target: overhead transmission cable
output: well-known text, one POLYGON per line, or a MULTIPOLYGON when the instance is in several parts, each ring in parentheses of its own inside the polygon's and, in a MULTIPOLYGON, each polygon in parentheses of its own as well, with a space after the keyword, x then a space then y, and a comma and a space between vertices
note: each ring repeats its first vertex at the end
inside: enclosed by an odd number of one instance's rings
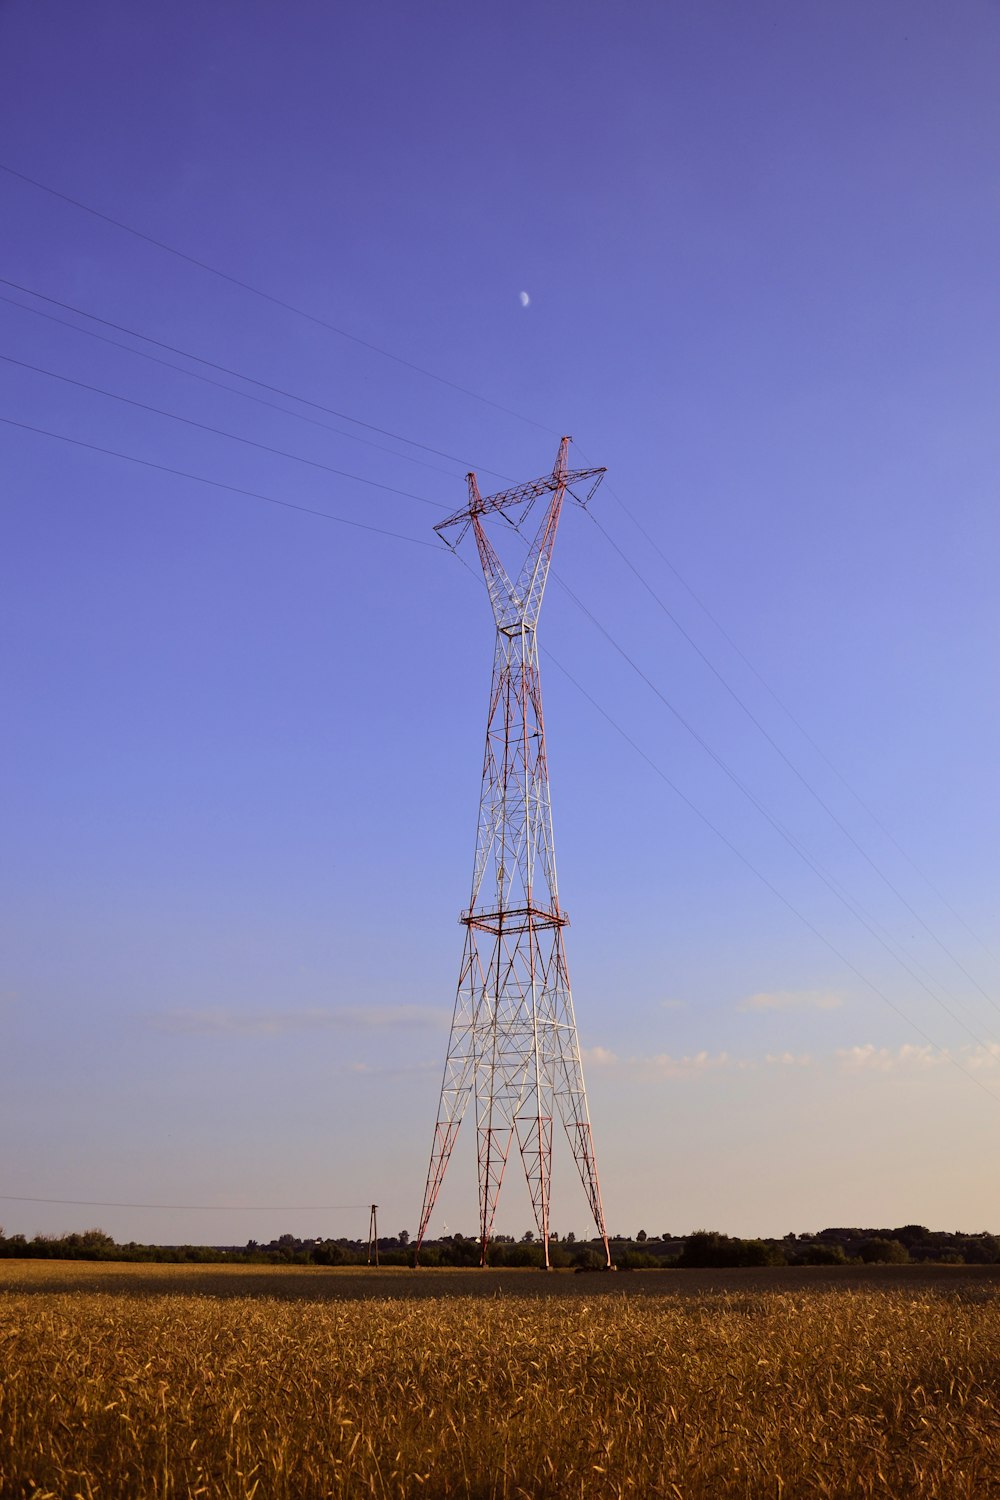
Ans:
POLYGON ((906 910, 939 948, 992 1007, 1000 1014, 1000 1004, 979 982, 960 959, 937 934, 913 906, 775 739, 741 696, 698 644, 637 566, 596 517, 588 510, 591 521, 666 616, 716 678, 754 726, 839 830, 906 910))
POLYGON ((369 478, 348 472, 292 452, 275 448, 257 441, 135 399, 0 353, 0 360, 17 367, 31 371, 105 397, 256 449, 322 470, 331 474, 440 509, 446 509, 442 503, 369 478))
MULTIPOLYGON (((639 668, 637 663, 601 623, 593 613, 564 582, 559 576, 555 575, 559 583, 566 591, 574 602, 609 641, 623 658, 670 710, 701 747, 719 766, 734 784, 789 845, 818 877, 882 946, 904 969, 946 1013, 983 1047, 987 1046, 985 1039, 964 1021, 941 998, 920 976, 913 968, 880 933, 877 926, 864 912, 859 903, 847 894, 839 884, 813 858, 803 846, 789 831, 760 801, 730 767, 710 746, 704 738, 676 708, 668 698, 661 692, 647 675, 639 668)), ((208 431, 235 441, 246 443, 256 448, 317 467, 336 474, 340 477, 345 477, 364 483, 373 485, 381 489, 396 493, 402 494, 408 498, 416 499, 428 504, 437 505, 437 502, 431 501, 423 497, 396 490, 392 487, 380 484, 376 481, 366 480, 360 476, 347 474, 343 471, 333 469, 327 465, 258 443, 253 440, 244 438, 162 409, 132 399, 74 379, 13 358, 0 353, 0 359, 19 367, 57 379, 64 381, 70 384, 144 410, 182 422, 202 430, 208 431)), ((771 738, 735 692, 735 690, 729 689, 738 703, 743 707, 753 721, 773 746, 771 738)), ((657 597, 635 567, 630 564, 636 574, 645 585, 657 597)), ((829 812, 819 795, 814 793, 821 805, 829 812)), ((987 999, 991 999, 982 988, 976 985, 987 999)), ((938 940, 943 950, 951 956, 948 949, 938 940)), ((788 760, 782 751, 775 745, 784 760, 788 760)), ((707 661, 700 649, 695 647, 701 657, 707 661)), ((674 619, 667 607, 663 606, 669 616, 674 619)), ((838 819, 831 813, 838 825, 843 828, 838 819)), ((904 901, 904 905, 912 912, 912 908, 904 901)), ((967 973, 962 965, 956 959, 963 971, 967 973)), ((617 545, 616 549, 624 557, 617 545)), ((877 869, 873 862, 869 860, 873 867, 877 869)), ((852 836, 851 842, 857 844, 852 836)), ((809 783, 801 778, 808 787, 809 783)), ((887 879, 887 884, 894 889, 887 879)), ((258 496, 258 498, 270 498, 268 497, 258 496)), ((919 917, 922 925, 926 926, 919 917)), ((186 477, 198 477, 187 475, 186 477)), ((178 473, 183 471, 172 471, 178 473)), ((598 526, 601 524, 595 521, 598 526)))
MULTIPOLYGON (((403 453, 355 433, 350 432, 207 375, 113 338, 7 296, 0 294, 0 301, 25 312, 180 374, 320 429, 332 433, 409 463, 417 465, 455 479, 453 471, 410 454, 403 453)), ((134 338, 146 337, 135 332, 134 338)), ((188 358, 195 358, 189 354, 184 355, 188 358)))
MULTIPOLYGON (((852 973, 930 1047, 996 1102, 1000 1104, 1000 1096, 971 1071, 948 1049, 943 1047, 899 1006, 819 929, 673 780, 640 744, 546 647, 543 653, 632 749, 697 817, 776 898, 810 932, 852 973)), ((465 558, 452 548, 448 548, 479 586, 480 580, 465 558)), ((560 580, 565 591, 575 598, 567 585, 560 580)), ((976 1037, 981 1047, 988 1045, 976 1037)))
MULTIPOLYGON (((767 729, 678 619, 631 558, 626 553, 588 508, 587 513, 593 523, 663 612, 779 756, 799 780, 822 809, 866 861, 900 903, 940 949, 956 966, 970 983, 994 1009, 1000 1012, 1000 1004, 979 982, 962 961, 938 935, 906 898, 859 841, 772 736, 767 729)), ((658 546, 657 551, 699 604, 702 604, 658 546)), ((631 513, 612 488, 612 494, 626 514, 631 517, 631 513)), ((738 648, 721 626, 717 626, 738 652, 738 648)), ((706 607, 701 605, 713 623, 718 624, 706 607)), ((748 664, 763 683, 765 681, 744 656, 748 664)), ((885 929, 871 917, 875 926, 884 933, 885 929)), ((649 534, 635 521, 635 523, 647 538, 649 534)), ((777 695, 772 693, 780 707, 784 707, 777 695)), ((963 923, 972 936, 977 936, 963 923)), ((793 720, 797 724, 790 712, 785 710, 793 720)), ((584 457, 579 445, 575 445, 584 457)), ((649 541, 655 546, 650 536, 649 541)), ((949 996, 958 1003, 954 996, 949 996)), ((945 993, 951 994, 946 988, 945 993)))
MULTIPOLYGON (((436 381, 544 431, 553 429, 476 392, 467 387, 439 375, 388 350, 366 341, 314 314, 245 281, 242 279, 179 249, 38 180, 31 177, 4 163, 0 163, 0 170, 125 232, 126 232, 205 271, 241 288, 428 378, 436 381)), ((678 572, 647 531, 631 511, 613 490, 611 491, 616 501, 667 564, 692 596, 808 740, 823 757, 826 762, 859 803, 882 830, 935 894, 937 895, 962 924, 974 939, 989 952, 991 952, 969 925, 959 915, 854 790, 678 572)), ((800 778, 872 867, 887 883, 907 909, 928 932, 934 941, 950 956, 974 986, 983 994, 990 1004, 1000 1010, 1000 1006, 978 983, 965 967, 938 938, 914 909, 901 895, 867 853, 805 779, 772 738, 751 713, 750 716, 782 757, 800 778)), ((715 674, 725 681, 697 646, 694 647, 701 654, 715 674)), ((725 685, 742 706, 746 707, 727 683, 725 685)), ((237 374, 237 378, 248 378, 239 376, 237 372, 225 371, 230 374, 237 374)), ((343 414, 333 413, 344 419, 343 414)), ((7 281, 8 285, 17 285, 7 281)), ((426 447, 417 443, 415 446, 426 447)), ((483 470, 485 472, 495 472, 490 470, 483 470)), ((291 393, 278 392, 287 395, 291 393)), ((300 400, 304 398, 291 397, 300 400)), ((346 417, 347 420, 357 420, 346 417)), ((412 441, 404 438, 402 441, 412 441)), ((132 336, 145 337, 141 335, 132 336)))
POLYGON ((535 420, 475 391, 343 329, 329 321, 228 272, 163 241, 1 162, 0 169, 10 176, 75 207, 108 224, 266 301, 419 374, 516 419, 547 432, 551 430, 535 420))
MULTIPOLYGON (((698 607, 790 721, 847 791, 934 895, 995 963, 1000 961, 981 935, 973 929, 898 840, 828 755, 821 745, 803 724, 680 571, 671 559, 611 484, 605 483, 604 488, 698 607)), ((974 978, 967 974, 971 982, 979 988, 974 978)), ((991 1004, 997 1003, 987 994, 991 1004)), ((587 458, 575 444, 582 457, 587 458)))
MULTIPOLYGON (((888 887, 911 915, 925 930, 932 939, 941 949, 956 965, 970 982, 994 1008, 1000 1011, 1000 1006, 992 996, 983 988, 958 957, 943 942, 924 919, 906 899, 885 873, 850 831, 839 817, 817 791, 767 729, 708 656, 706 652, 702 649, 666 604, 662 597, 652 586, 632 560, 591 511, 587 511, 590 518, 609 544, 655 601, 663 612, 717 679, 755 726, 793 773, 802 783, 843 834, 854 846, 879 877, 888 887)), ((234 388, 213 380, 195 371, 186 371, 182 367, 160 360, 144 351, 130 348, 131 346, 121 344, 116 341, 107 339, 91 330, 80 328, 76 325, 57 318, 39 309, 29 307, 24 304, 15 302, 8 298, 1 298, 5 301, 25 311, 31 312, 71 328, 78 332, 85 333, 92 337, 100 338, 114 346, 148 359, 152 359, 157 363, 163 364, 167 367, 206 381, 232 393, 245 396, 249 399, 260 402, 261 398, 255 397, 251 393, 238 391, 234 388)), ((740 649, 715 618, 694 592, 690 588, 670 561, 645 530, 635 518, 633 514, 616 493, 612 490, 613 495, 617 502, 642 533, 647 537, 663 559, 685 587, 709 616, 730 643, 739 653, 742 658, 764 684, 764 687, 769 686, 748 660, 740 649)), ((94 315, 71 305, 46 296, 20 284, 11 282, 5 278, 0 279, 5 284, 10 285, 27 294, 35 296, 75 312, 82 316, 90 318, 107 324, 109 320, 99 319, 94 315)), ((276 453, 280 456, 289 457, 295 461, 302 462, 318 467, 329 468, 329 466, 318 464, 313 460, 308 459, 296 454, 290 454, 280 450, 268 448, 264 445, 259 444, 255 446, 263 447, 268 451, 276 453)), ((165 345, 175 352, 180 353, 183 357, 190 358, 216 368, 225 369, 225 367, 215 365, 212 361, 202 360, 200 356, 193 355, 172 345, 165 345)), ((123 401, 130 401, 131 398, 123 397, 96 387, 90 386, 83 382, 75 382, 84 388, 123 401)), ((134 337, 160 344, 160 341, 150 339, 145 335, 117 324, 109 324, 134 337)), ((810 738, 798 722, 773 691, 768 688, 775 700, 796 724, 807 738, 810 738)), ((289 412, 287 408, 274 406, 274 403, 264 402, 262 403, 289 415, 297 416, 306 421, 315 421, 299 413, 289 412)), ((146 407, 144 408, 181 421, 191 421, 187 419, 155 407, 146 407)), ((235 435, 222 432, 220 429, 206 427, 206 429, 221 435, 229 437, 237 441, 252 442, 252 440, 241 438, 235 435)), ((50 371, 43 370, 36 366, 26 366, 40 373, 46 374, 58 379, 69 380, 69 378, 50 371)), ((361 482, 370 484, 375 482, 363 479, 359 476, 346 476, 343 471, 331 468, 330 472, 334 472, 343 477, 353 477, 361 482)), ((411 496, 409 492, 395 491, 409 497, 419 499, 428 504, 439 504, 424 497, 411 496)), ((232 373, 236 378, 254 381, 252 377, 247 377, 238 372, 233 371, 227 373, 232 373)), ((284 393, 291 399, 302 401, 306 398, 297 397, 292 393, 284 393)), ((373 428, 378 431, 383 432, 395 438, 399 435, 389 433, 387 429, 373 428)), ((279 390, 280 388, 265 386, 265 383, 253 381, 265 388, 279 390)), ((328 429, 327 424, 314 423, 327 430, 339 431, 337 429, 328 429)), ((340 432, 339 434, 351 438, 357 437, 353 434, 340 432)), ((132 405, 143 406, 143 403, 131 401, 132 405)), ((835 772, 836 770, 825 756, 823 757, 835 772)), ((380 445, 374 445, 381 451, 392 451, 383 449, 380 445)), ((410 457, 407 455, 397 454, 396 457, 410 457)), ((207 426, 205 424, 191 423, 191 425, 207 426)), ((461 463, 460 459, 454 458, 453 461, 461 463)), ((406 439, 399 438, 400 441, 411 441, 406 439)), ((977 936, 967 928, 973 937, 977 936)), ((483 472, 495 472, 497 471, 483 470, 483 472)), ((365 439, 357 438, 360 441, 365 442, 365 439)), ((441 450, 431 450, 429 451, 441 452, 441 450)), ((371 427, 373 424, 362 424, 371 427)), ((351 418, 345 418, 349 420, 358 420, 351 418)), ((862 801, 861 806, 866 806, 862 801)), ((816 743, 810 739, 810 743, 816 743)), ((840 780, 845 779, 841 775, 840 780)), ((870 813, 870 809, 864 809, 870 813)), ((339 414, 343 419, 343 414, 339 414)), ((410 460, 420 462, 420 460, 410 460)), ((845 780, 844 785, 848 785, 845 780)), ((418 445, 424 447, 427 445, 418 445)))
POLYGON ((1 162, 0 170, 158 248, 247 291, 352 341, 412 370, 543 430, 550 431, 548 427, 463 386, 354 335, 305 310, 146 233, 50 186, 28 176, 1 162))
POLYGON ((378 526, 275 497, 113 449, 0 415, 0 421, 9 426, 58 440, 65 443, 228 492, 321 518, 328 521, 414 544, 438 552, 440 548, 435 543, 378 526))
POLYGON ((800 910, 781 891, 697 805, 668 775, 661 767, 546 647, 545 654, 592 706, 689 808, 716 836, 829 951, 874 994, 881 1000, 936 1052, 1000 1104, 1000 1096, 960 1062, 949 1049, 943 1047, 922 1027, 916 1022, 855 964, 800 910))
MULTIPOLYGON (((775 818, 720 756, 715 753, 704 739, 645 674, 614 637, 603 627, 589 608, 585 606, 563 580, 556 575, 557 579, 577 605, 614 646, 629 664, 675 715, 686 729, 789 845, 888 952, 949 1016, 982 1046, 987 1046, 985 1040, 943 1001, 879 932, 877 928, 855 901, 823 869, 780 821, 775 818)), ((88 384, 0 354, 0 358, 17 366, 50 376, 91 391, 231 439, 318 467, 348 478, 375 485, 433 505, 438 503, 419 496, 413 496, 355 475, 351 475, 308 459, 263 445, 207 425, 88 384)))
POLYGON ((898 952, 883 938, 858 902, 844 893, 807 850, 767 808, 720 755, 712 747, 562 578, 553 572, 557 582, 614 649, 768 823, 846 908, 935 1003, 985 1050, 991 1045, 947 1005, 898 952))
MULTIPOLYGON (((696 805, 597 701, 553 656, 557 666, 592 705, 691 809, 766 887, 853 973, 931 1047, 998 1103, 1000 1097, 970 1071, 950 1052, 942 1047, 898 1006, 851 961, 802 913, 783 894, 696 805)), ((424 546, 443 556, 441 545, 282 500, 87 442, 1 416, 0 421, 17 428, 57 439, 82 448, 200 483, 363 530, 424 546)), ((591 613, 563 582, 563 587, 586 613, 591 613)), ((82 1200, 36 1200, 78 1204, 82 1200)), ((471 575, 476 576, 464 559, 460 559, 471 575)), ((178 1205, 147 1205, 151 1207, 183 1207, 178 1205)), ((970 1031, 982 1047, 988 1045, 970 1031)), ((598 628, 612 639, 595 618, 598 628)), ((91 1206, 138 1206, 95 1204, 91 1206)), ((627 658, 623 648, 616 647, 627 658)))
MULTIPOLYGON (((962 972, 969 981, 983 996, 991 1006, 1000 1011, 1000 1007, 994 997, 990 995, 969 971, 959 958, 943 942, 919 913, 904 896, 852 833, 804 775, 770 733, 767 729, 708 656, 702 649, 666 604, 661 595, 656 591, 631 559, 596 517, 588 509, 587 514, 608 543, 632 572, 664 613, 670 620, 701 659, 759 731, 797 778, 804 786, 845 836, 858 851, 879 877, 889 888, 914 919, 921 925, 931 938, 962 972)), ((286 408, 277 406, 273 403, 264 401, 248 392, 243 392, 214 380, 195 371, 188 371, 179 366, 174 365, 169 362, 160 360, 142 350, 134 349, 127 345, 121 344, 116 341, 108 339, 92 330, 80 328, 76 325, 61 319, 55 318, 40 309, 32 308, 4 297, 0 299, 24 310, 49 319, 60 324, 92 337, 98 338, 114 346, 166 366, 166 367, 208 382, 220 388, 245 397, 271 407, 288 415, 294 416, 319 426, 325 430, 337 431, 341 435, 362 442, 369 441, 352 434, 343 432, 338 429, 327 428, 327 424, 316 422, 300 413, 291 412, 286 408)), ((768 690, 782 709, 792 720, 810 742, 815 745, 815 743, 808 734, 769 686, 753 665, 715 618, 686 582, 666 556, 636 519, 632 513, 616 493, 612 490, 613 495, 617 502, 642 533, 652 544, 671 570, 700 606, 746 663, 768 690)), ((347 475, 344 471, 333 469, 326 465, 319 464, 314 461, 296 454, 291 454, 277 449, 273 449, 261 444, 253 444, 268 451, 290 459, 326 469, 342 477, 350 477, 367 484, 377 483, 355 475, 347 475)), ((219 429, 212 427, 208 427, 204 424, 195 423, 188 419, 152 406, 146 406, 145 409, 170 417, 175 420, 191 422, 191 425, 200 426, 219 435, 229 437, 236 441, 252 443, 252 440, 239 437, 233 434, 226 433, 219 429)), ((85 317, 95 317, 95 315, 87 313, 81 309, 75 308, 70 304, 57 303, 57 299, 48 298, 43 294, 9 281, 5 278, 0 278, 0 282, 14 286, 25 293, 39 297, 64 307, 68 310, 74 311, 85 317)), ((79 381, 73 382, 91 391, 138 406, 143 408, 144 404, 102 389, 79 381)), ((857 795, 824 754, 823 758, 839 778, 858 800, 862 806, 890 838, 892 837, 871 811, 857 795)), ((55 372, 44 370, 39 367, 27 365, 25 367, 58 379, 70 381, 70 377, 60 375, 55 372)), ((201 361, 199 356, 193 355, 186 351, 178 349, 174 346, 166 346, 186 357, 211 365, 211 361, 201 361)), ((424 497, 410 495, 409 492, 394 490, 396 492, 432 505, 438 505, 441 503, 429 500, 424 497)), ((126 329, 121 325, 114 324, 110 325, 129 333, 133 337, 146 340, 147 336, 130 329, 126 329)), ((935 891, 957 918, 961 922, 962 919, 939 893, 935 891)), ((407 459, 414 462, 420 463, 423 461, 414 459, 410 455, 394 454, 394 456, 407 459)), ((253 377, 248 377, 236 372, 231 372, 238 378, 246 380, 253 380, 253 377)), ((288 398, 301 401, 305 399, 287 392, 288 398)), ((372 428, 376 430, 397 438, 397 435, 389 433, 386 429, 372 428)), ((975 939, 976 934, 963 921, 963 925, 975 939)), ((393 452, 375 444, 371 444, 380 451, 393 452)), ((438 472, 446 473, 449 471, 439 470, 437 466, 425 465, 433 468, 438 472)), ((914 865, 918 874, 922 874, 918 867, 914 865)), ((461 463, 463 461, 456 458, 452 461, 461 463)), ((498 471, 486 470, 480 471, 495 473, 498 471)), ((399 441, 411 441, 400 437, 399 441)), ((817 750, 822 754, 820 747, 816 746, 817 750)), ((347 420, 359 420, 351 418, 343 418, 347 420)), ((905 855, 905 851, 900 849, 900 853, 905 855)), ((107 320, 95 319, 98 321, 107 322, 107 320)), ((226 367, 214 366, 223 370, 226 367)), ((151 342, 160 343, 155 340, 147 340, 151 342)), ((264 382, 253 382, 260 384, 264 386, 264 382)), ((361 424, 369 427, 373 424, 361 424)), ((279 389, 272 387, 263 387, 271 389, 279 389)), ((382 486, 391 490, 392 487, 382 486)), ((442 450, 428 450, 439 452, 442 450)), ((19 362, 11 360, 14 364, 19 362)), ((0 356, 8 358, 10 356, 0 356)), ((417 445, 425 447, 427 445, 417 445)), ((913 864, 912 860, 908 861, 913 864)))
MULTIPOLYGON (((345 330, 316 315, 289 302, 93 207, 0 161, 0 169, 9 175, 83 211, 102 221, 263 299, 409 369, 543 431, 552 432, 550 427, 345 330)), ((833 771, 935 894, 939 897, 975 940, 989 952, 988 947, 959 915, 854 790, 791 712, 785 706, 746 656, 722 628, 621 499, 611 491, 617 502, 713 621, 734 648, 804 735, 816 748, 833 771)), ((959 965, 978 989, 982 987, 959 965)), ((991 1004, 997 1004, 986 992, 982 991, 991 1004)))
POLYGON ((97 1200, 85 1200, 6 1194, 0 1193, 0 1201, 51 1205, 129 1209, 213 1212, 317 1212, 338 1212, 357 1211, 368 1208, 369 1204, 333 1205, 259 1205, 197 1204, 133 1203, 97 1200))
MULTIPOLYGON (((352 416, 314 400, 226 366, 185 349, 92 313, 6 278, 0 276, 0 284, 115 330, 219 372, 244 381, 257 387, 379 434, 458 464, 467 470, 476 466, 456 456, 388 429, 352 416)), ((481 468, 480 472, 490 473, 500 478, 509 477, 487 468, 481 468)), ((12 303, 30 312, 39 311, 23 304, 12 303)), ((404 454, 395 454, 400 458, 406 458, 404 454)), ((78 332, 90 332, 79 328, 78 332)))

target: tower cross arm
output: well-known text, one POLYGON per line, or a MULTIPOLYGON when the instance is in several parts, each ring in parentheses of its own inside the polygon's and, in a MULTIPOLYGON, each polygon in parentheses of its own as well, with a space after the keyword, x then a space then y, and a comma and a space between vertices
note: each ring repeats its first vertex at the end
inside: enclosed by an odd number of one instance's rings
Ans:
POLYGON ((561 488, 572 490, 575 484, 581 484, 586 480, 594 480, 582 501, 576 496, 582 506, 588 504, 606 472, 606 467, 572 470, 560 469, 558 463, 556 469, 550 474, 486 497, 480 496, 474 473, 468 476, 470 496, 468 504, 435 526, 434 530, 442 535, 454 525, 468 525, 474 515, 505 511, 527 505, 541 496, 561 488))

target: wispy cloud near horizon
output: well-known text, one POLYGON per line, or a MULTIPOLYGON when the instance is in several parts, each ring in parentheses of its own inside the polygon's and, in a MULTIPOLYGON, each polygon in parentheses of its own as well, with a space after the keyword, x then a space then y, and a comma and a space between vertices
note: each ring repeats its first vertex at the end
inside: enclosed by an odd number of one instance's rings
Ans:
POLYGON ((340 1071, 361 1077, 381 1077, 411 1074, 440 1073, 442 1064, 436 1060, 428 1059, 426 1060, 394 1065, 371 1064, 360 1061, 355 1061, 342 1065, 340 1071))
POLYGON ((924 1074, 941 1066, 957 1063, 968 1073, 1000 1070, 1000 1041, 981 1045, 970 1045, 954 1049, 939 1049, 927 1044, 905 1043, 895 1047, 879 1047, 871 1043, 860 1044, 819 1055, 778 1050, 756 1055, 738 1055, 725 1050, 714 1053, 704 1049, 686 1055, 660 1054, 620 1056, 610 1049, 598 1046, 583 1050, 583 1060, 588 1068, 630 1075, 634 1078, 669 1079, 705 1077, 717 1073, 750 1072, 776 1068, 837 1068, 855 1073, 911 1075, 924 1074))
POLYGON ((402 1028, 437 1029, 447 1025, 450 1013, 443 1008, 411 1005, 336 1006, 294 1010, 243 1011, 235 1008, 176 1009, 153 1016, 150 1023, 157 1031, 178 1035, 274 1036, 298 1032, 333 1030, 382 1030, 402 1028))
POLYGON ((882 1073, 893 1073, 925 1071, 940 1065, 958 1062, 965 1070, 976 1071, 1000 1068, 1000 1043, 992 1042, 984 1045, 969 1045, 956 1049, 939 1049, 929 1044, 904 1044, 896 1048, 878 1047, 871 1043, 838 1050, 836 1057, 842 1066, 852 1071, 882 1073))
POLYGON ((757 1057, 740 1057, 726 1051, 712 1053, 704 1049, 692 1054, 676 1055, 665 1053, 620 1057, 609 1049, 599 1046, 583 1050, 583 1063, 594 1068, 625 1070, 648 1077, 675 1078, 704 1076, 713 1072, 734 1071, 746 1072, 769 1067, 807 1067, 814 1061, 809 1054, 795 1054, 789 1051, 769 1052, 757 1057))
POLYGON ((740 1002, 736 1009, 742 1012, 769 1012, 793 1010, 830 1010, 840 1008, 843 1003, 843 997, 835 991, 819 990, 798 990, 794 991, 774 991, 756 992, 740 1002))

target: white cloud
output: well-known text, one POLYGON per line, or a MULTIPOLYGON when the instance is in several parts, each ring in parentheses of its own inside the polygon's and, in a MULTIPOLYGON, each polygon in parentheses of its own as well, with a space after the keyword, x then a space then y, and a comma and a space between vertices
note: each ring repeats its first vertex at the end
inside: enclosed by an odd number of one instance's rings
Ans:
POLYGON ((334 1071, 345 1072, 355 1076, 376 1077, 394 1076, 406 1074, 434 1072, 440 1074, 441 1068, 440 1060, 428 1060, 396 1065, 375 1065, 359 1061, 344 1064, 334 1071))
POLYGON ((732 1071, 746 1072, 762 1067, 804 1067, 811 1065, 812 1059, 808 1054, 794 1054, 790 1052, 769 1053, 759 1057, 740 1057, 725 1051, 712 1053, 705 1049, 692 1054, 676 1055, 665 1053, 631 1056, 624 1059, 605 1047, 594 1047, 583 1052, 584 1061, 595 1066, 641 1074, 659 1078, 687 1078, 703 1076, 713 1073, 732 1071))
POLYGON ((581 1049, 582 1059, 587 1066, 602 1067, 615 1066, 619 1061, 617 1055, 609 1049, 599 1046, 581 1049))
POLYGON ((596 1047, 584 1053, 584 1059, 592 1065, 639 1077, 662 1079, 694 1078, 729 1072, 751 1072, 764 1069, 800 1069, 835 1066, 855 1073, 917 1075, 957 1063, 967 1072, 1000 1070, 1000 1042, 991 1042, 983 1045, 969 1045, 953 1050, 936 1048, 929 1044, 906 1043, 895 1047, 878 1047, 871 1043, 855 1045, 818 1056, 786 1049, 741 1056, 725 1050, 713 1053, 705 1049, 690 1054, 678 1055, 667 1053, 621 1056, 606 1048, 596 1047))
POLYGON ((582 1051, 583 1060, 589 1066, 634 1072, 639 1071, 667 1077, 686 1076, 739 1065, 737 1061, 724 1052, 714 1055, 704 1050, 694 1054, 675 1057, 668 1053, 622 1057, 606 1047, 596 1046, 582 1051))
POLYGON ((992 1070, 1000 1066, 1000 1043, 991 1042, 983 1045, 967 1045, 957 1049, 939 1049, 929 1044, 904 1044, 895 1048, 877 1047, 870 1043, 838 1050, 836 1056, 841 1065, 851 1070, 886 1073, 924 1071, 945 1064, 957 1063, 968 1071, 992 1070))
POLYGON ((743 1062, 730 1056, 726 1051, 712 1055, 706 1049, 696 1053, 677 1057, 668 1053, 664 1053, 645 1058, 635 1059, 638 1065, 652 1069, 660 1075, 666 1077, 678 1077, 704 1074, 711 1071, 726 1070, 746 1066, 743 1062))
POLYGON ((742 1001, 737 1008, 743 1012, 761 1012, 810 1009, 819 1010, 829 1010, 839 1008, 843 1003, 843 997, 836 992, 825 990, 798 990, 796 991, 768 991, 754 993, 742 1001))
POLYGON ((519 294, 520 303, 523 308, 527 308, 530 304, 531 299, 528 293, 522 290, 519 294))
POLYGON ((659 1008, 665 1011, 674 1011, 681 1010, 686 1008, 687 1002, 683 1000, 674 998, 668 998, 659 1001, 659 1008))
POLYGON ((853 1071, 880 1072, 884 1073, 896 1071, 903 1067, 925 1067, 932 1066, 944 1058, 930 1046, 916 1046, 908 1043, 898 1048, 876 1047, 871 1043, 838 1050, 836 1056, 844 1066, 853 1071))
POLYGON ((156 1029, 174 1034, 268 1036, 314 1030, 347 1029, 387 1029, 407 1027, 439 1027, 447 1024, 449 1012, 434 1007, 409 1005, 374 1006, 319 1007, 294 1011, 245 1011, 225 1008, 179 1009, 154 1017, 152 1023, 156 1029))
POLYGON ((964 1064, 973 1069, 996 1067, 1000 1062, 1000 1044, 994 1042, 974 1048, 966 1048, 963 1060, 964 1064))

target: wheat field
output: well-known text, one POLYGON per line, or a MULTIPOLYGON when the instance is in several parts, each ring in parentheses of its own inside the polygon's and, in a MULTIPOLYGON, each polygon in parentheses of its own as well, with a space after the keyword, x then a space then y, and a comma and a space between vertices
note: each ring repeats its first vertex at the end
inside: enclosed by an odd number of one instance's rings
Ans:
POLYGON ((995 1283, 951 1281, 770 1291, 752 1288, 685 1295, 625 1291, 591 1295, 577 1278, 548 1281, 545 1298, 519 1293, 516 1277, 491 1296, 450 1295, 447 1278, 422 1282, 420 1298, 330 1295, 351 1280, 334 1273, 270 1279, 281 1295, 245 1295, 238 1275, 207 1281, 158 1267, 152 1284, 141 1268, 22 1267, 0 1269, 0 1494, 39 1500, 193 1497, 317 1500, 321 1497, 672 1497, 679 1499, 920 1496, 976 1500, 1000 1494, 1000 1297, 995 1283))

